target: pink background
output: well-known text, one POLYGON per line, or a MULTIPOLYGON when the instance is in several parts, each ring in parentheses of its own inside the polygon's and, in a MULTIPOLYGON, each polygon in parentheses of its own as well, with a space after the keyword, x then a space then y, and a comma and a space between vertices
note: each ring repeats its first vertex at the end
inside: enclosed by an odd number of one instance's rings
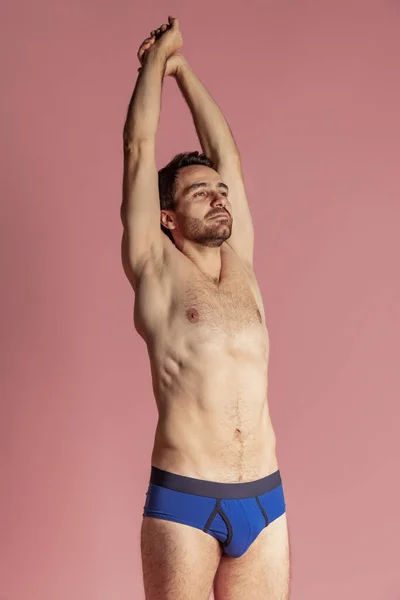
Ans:
MULTIPOLYGON (((293 552, 293 600, 400 600, 399 370, 400 303, 399 266, 400 118, 400 3, 344 0, 281 2, 155 2, 145 10, 145 3, 43 0, 9 3, 1 20, 2 95, 1 196, 1 471, 0 600, 123 600, 143 598, 139 546, 139 534, 156 419, 146 348, 132 327, 132 294, 120 264, 122 151, 122 130, 138 67, 136 54, 139 43, 171 13, 180 18, 186 57, 226 114, 240 148, 256 233, 256 270, 264 297, 271 340, 270 403, 287 500, 293 552)), ((164 83, 163 108, 156 149, 159 169, 177 152, 199 148, 190 114, 173 80, 164 83)))

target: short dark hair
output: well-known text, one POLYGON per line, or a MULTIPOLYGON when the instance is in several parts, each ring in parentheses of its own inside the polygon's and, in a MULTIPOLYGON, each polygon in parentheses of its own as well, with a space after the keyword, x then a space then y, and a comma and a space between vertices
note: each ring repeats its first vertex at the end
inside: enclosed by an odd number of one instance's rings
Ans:
MULTIPOLYGON (((160 209, 165 210, 175 210, 177 205, 175 194, 176 192, 176 182, 179 169, 187 166, 196 165, 202 165, 214 169, 214 162, 204 154, 196 151, 177 154, 165 167, 158 171, 158 180, 160 203, 160 209)), ((161 224, 162 231, 173 241, 174 241, 170 230, 166 228, 161 224)))

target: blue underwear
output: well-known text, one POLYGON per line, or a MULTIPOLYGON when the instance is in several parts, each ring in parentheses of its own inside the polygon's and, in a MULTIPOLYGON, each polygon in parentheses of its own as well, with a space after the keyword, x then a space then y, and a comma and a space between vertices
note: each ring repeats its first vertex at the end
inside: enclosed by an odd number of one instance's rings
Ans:
POLYGON ((202 480, 171 473, 152 466, 149 486, 146 495, 143 517, 152 517, 184 524, 200 529, 217 539, 220 543, 225 554, 231 557, 239 557, 244 554, 263 529, 280 516, 285 513, 286 507, 281 478, 279 470, 259 480, 241 483, 225 483, 202 480))

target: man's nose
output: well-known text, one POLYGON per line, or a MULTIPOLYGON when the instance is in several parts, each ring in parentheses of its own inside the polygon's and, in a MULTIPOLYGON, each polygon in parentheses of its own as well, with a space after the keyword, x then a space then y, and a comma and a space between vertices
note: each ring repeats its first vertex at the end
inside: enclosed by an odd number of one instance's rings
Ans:
POLYGON ((212 203, 214 206, 218 206, 225 207, 226 205, 226 200, 225 196, 224 196, 218 192, 215 192, 212 203))

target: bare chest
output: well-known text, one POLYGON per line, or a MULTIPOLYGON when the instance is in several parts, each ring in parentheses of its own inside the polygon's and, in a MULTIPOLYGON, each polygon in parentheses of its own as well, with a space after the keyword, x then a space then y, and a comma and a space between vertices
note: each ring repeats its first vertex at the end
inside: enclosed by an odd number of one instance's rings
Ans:
POLYGON ((189 325, 195 325, 200 328, 210 329, 234 333, 255 325, 263 324, 263 311, 261 298, 255 280, 246 269, 241 261, 232 255, 225 256, 222 264, 220 280, 218 283, 213 282, 197 269, 190 265, 179 274, 175 291, 176 308, 184 321, 189 325))
POLYGON ((188 335, 190 329, 196 335, 209 331, 230 336, 252 329, 258 336, 265 329, 263 303, 255 278, 234 254, 225 252, 223 259, 219 281, 215 283, 185 257, 177 257, 173 270, 169 264, 164 270, 165 278, 163 285, 159 283, 156 277, 148 277, 137 296, 135 306, 135 321, 138 331, 157 332, 158 337, 167 326, 170 335, 188 335))
POLYGON ((236 276, 233 272, 218 287, 202 280, 202 278, 188 280, 182 291, 181 299, 182 317, 189 323, 220 330, 231 331, 236 331, 248 326, 262 322, 262 316, 249 282, 242 278, 236 276))

